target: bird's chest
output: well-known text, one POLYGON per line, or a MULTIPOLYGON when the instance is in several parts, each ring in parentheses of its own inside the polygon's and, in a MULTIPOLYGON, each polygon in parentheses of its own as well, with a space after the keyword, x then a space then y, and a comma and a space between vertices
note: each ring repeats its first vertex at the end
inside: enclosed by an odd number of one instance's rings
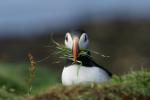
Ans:
POLYGON ((62 74, 62 83, 65 85, 70 85, 80 83, 96 82, 98 82, 108 79, 108 76, 105 71, 104 71, 97 67, 86 67, 78 65, 70 65, 72 66, 64 67, 62 74))

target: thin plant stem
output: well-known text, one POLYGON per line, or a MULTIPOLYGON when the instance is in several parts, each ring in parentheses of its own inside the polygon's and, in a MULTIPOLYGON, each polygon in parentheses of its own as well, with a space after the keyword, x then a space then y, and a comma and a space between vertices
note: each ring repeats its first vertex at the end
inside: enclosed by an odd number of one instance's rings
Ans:
POLYGON ((34 57, 33 57, 31 53, 29 53, 28 56, 31 66, 29 66, 28 71, 29 74, 27 78, 27 83, 29 88, 28 91, 27 95, 30 96, 32 92, 32 86, 33 88, 32 84, 33 85, 34 78, 35 80, 36 66, 36 61, 34 57))

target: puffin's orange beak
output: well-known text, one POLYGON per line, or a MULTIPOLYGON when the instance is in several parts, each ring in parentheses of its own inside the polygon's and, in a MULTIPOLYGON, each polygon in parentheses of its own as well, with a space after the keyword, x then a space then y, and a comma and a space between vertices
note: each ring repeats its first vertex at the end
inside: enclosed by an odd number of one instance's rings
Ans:
POLYGON ((78 37, 74 37, 73 42, 73 50, 74 62, 75 64, 77 62, 78 50, 78 39, 79 41, 78 37))

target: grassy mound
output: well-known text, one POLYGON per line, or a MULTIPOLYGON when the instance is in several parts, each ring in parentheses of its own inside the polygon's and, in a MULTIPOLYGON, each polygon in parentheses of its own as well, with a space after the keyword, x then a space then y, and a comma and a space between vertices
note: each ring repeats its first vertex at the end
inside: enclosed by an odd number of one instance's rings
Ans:
POLYGON ((82 85, 82 84, 74 86, 66 86, 58 85, 49 89, 47 92, 31 97, 28 99, 35 100, 100 100, 123 100, 150 100, 150 72, 142 70, 142 71, 131 72, 131 73, 121 76, 113 76, 113 78, 106 82, 99 84, 94 84, 82 85))

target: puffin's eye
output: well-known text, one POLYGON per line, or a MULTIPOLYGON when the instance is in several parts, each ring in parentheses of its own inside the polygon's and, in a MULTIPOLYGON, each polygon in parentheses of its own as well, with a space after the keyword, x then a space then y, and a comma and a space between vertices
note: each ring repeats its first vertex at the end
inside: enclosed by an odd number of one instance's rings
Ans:
POLYGON ((87 35, 86 34, 84 40, 86 43, 87 39, 87 35))
POLYGON ((65 39, 68 43, 68 35, 66 35, 65 39))

